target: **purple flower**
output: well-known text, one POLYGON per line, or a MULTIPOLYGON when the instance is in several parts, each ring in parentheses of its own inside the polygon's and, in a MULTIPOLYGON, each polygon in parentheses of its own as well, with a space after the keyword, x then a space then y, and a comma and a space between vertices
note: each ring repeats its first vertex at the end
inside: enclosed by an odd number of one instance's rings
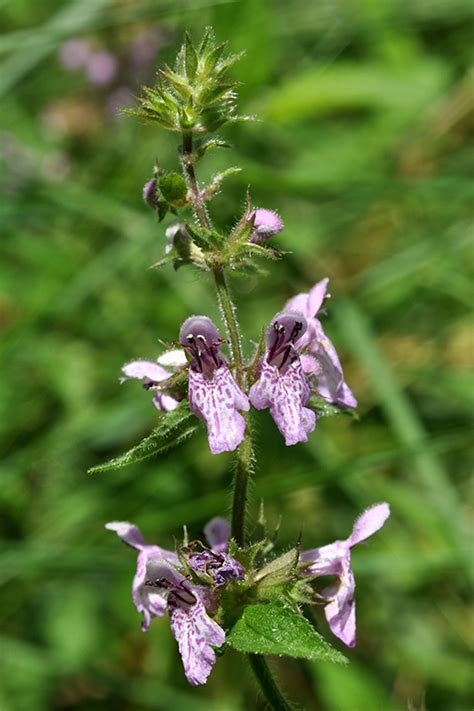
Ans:
POLYGON ((381 503, 371 507, 361 514, 355 523, 351 534, 347 539, 324 546, 303 552, 299 560, 310 563, 304 572, 311 575, 320 576, 332 575, 337 576, 337 581, 322 590, 321 594, 328 602, 325 607, 325 615, 332 632, 349 647, 354 647, 356 640, 355 604, 354 596, 355 590, 355 579, 350 565, 351 561, 351 550, 353 546, 365 540, 381 528, 390 514, 389 504, 381 503))
POLYGON ((248 398, 237 385, 224 359, 219 352, 222 341, 214 324, 206 316, 192 316, 186 320, 181 328, 179 340, 190 356, 188 395, 190 408, 194 414, 206 423, 211 453, 216 454, 226 451, 233 451, 243 441, 245 429, 245 420, 237 410, 247 411, 249 407, 248 398))
POLYGON ((263 243, 276 234, 282 231, 284 225, 280 217, 276 212, 262 208, 257 208, 251 213, 250 218, 254 218, 253 232, 250 238, 250 241, 257 244, 263 243))
POLYGON ((256 409, 270 408, 270 412, 287 446, 307 441, 309 433, 314 430, 316 422, 315 413, 304 406, 308 401, 310 393, 299 355, 294 345, 304 336, 307 326, 305 317, 296 311, 277 314, 272 321, 267 332, 267 350, 260 367, 259 379, 252 386, 249 392, 249 400, 256 409))
POLYGON ((214 552, 224 552, 227 550, 231 532, 230 524, 226 519, 219 517, 212 518, 204 528, 204 533, 209 544, 214 552))
POLYGON ((143 381, 144 387, 148 390, 153 390, 155 394, 152 402, 158 410, 165 411, 170 411, 176 408, 179 403, 175 398, 160 390, 160 385, 174 374, 162 366, 170 366, 175 369, 186 366, 187 362, 185 354, 180 348, 163 354, 158 358, 157 362, 141 359, 133 361, 124 365, 122 371, 125 376, 121 378, 121 382, 131 379, 139 379, 143 381))
POLYGON ((174 567, 164 560, 151 560, 147 566, 147 578, 150 585, 159 590, 162 595, 166 597, 166 602, 170 618, 171 630, 177 642, 183 664, 186 677, 191 685, 205 684, 216 660, 215 653, 213 647, 221 647, 225 641, 225 632, 207 613, 206 608, 209 604, 210 597, 208 592, 200 586, 191 585, 184 576, 174 567))
MULTIPOLYGON (((106 528, 115 532, 126 543, 138 551, 137 568, 132 587, 132 598, 138 612, 143 614, 142 631, 148 631, 152 618, 169 613, 172 632, 177 641, 188 681, 194 685, 205 683, 215 661, 214 647, 221 647, 225 640, 224 630, 207 615, 215 611, 217 602, 212 589, 190 583, 180 570, 181 564, 176 554, 156 546, 147 545, 139 529, 128 522, 113 522, 106 524, 106 528)), ((207 524, 205 531, 208 542, 214 547, 206 552, 222 561, 221 565, 206 570, 215 581, 216 588, 226 584, 231 579, 243 576, 244 571, 241 565, 225 553, 230 533, 230 527, 224 519, 214 518, 207 524), (239 575, 234 574, 239 565, 239 575)), ((191 564, 192 553, 188 559, 191 567, 199 568, 191 564)))
POLYGON ((162 617, 166 610, 166 598, 156 589, 146 586, 146 566, 151 559, 162 559, 174 564, 178 564, 178 558, 176 554, 154 545, 147 545, 139 529, 135 526, 127 522, 110 522, 105 526, 108 530, 115 531, 122 541, 133 548, 139 551, 136 573, 133 580, 132 589, 132 599, 138 612, 143 615, 142 630, 147 631, 153 618, 157 616, 162 617))
POLYGON ((193 552, 189 555, 188 562, 189 566, 195 571, 207 574, 212 580, 217 588, 222 587, 231 580, 240 580, 244 578, 245 571, 242 565, 235 559, 224 552, 219 552, 212 549, 205 548, 201 551, 193 552))
POLYGON ((320 311, 326 297, 329 280, 326 278, 319 282, 306 294, 299 294, 288 301, 284 310, 289 312, 300 311, 307 319, 308 329, 298 344, 298 350, 306 349, 307 353, 302 359, 303 370, 309 375, 314 375, 318 380, 317 392, 327 401, 345 407, 356 408, 358 403, 351 390, 344 381, 343 372, 341 364, 334 346, 327 337, 319 320, 316 316, 320 311))
POLYGON ((227 554, 228 545, 230 537, 231 531, 229 523, 226 519, 219 517, 215 517, 208 522, 204 529, 204 534, 211 549, 203 547, 203 551, 191 552, 188 559, 189 566, 196 571, 206 573, 213 581, 216 587, 221 587, 231 580, 237 580, 243 578, 245 571, 243 567, 238 561, 227 554))

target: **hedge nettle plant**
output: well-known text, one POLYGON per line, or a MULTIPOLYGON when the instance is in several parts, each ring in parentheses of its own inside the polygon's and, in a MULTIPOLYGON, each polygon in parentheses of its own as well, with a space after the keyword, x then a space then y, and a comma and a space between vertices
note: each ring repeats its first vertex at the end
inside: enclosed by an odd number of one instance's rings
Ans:
POLYGON ((268 410, 287 447, 305 443, 315 428, 318 416, 357 407, 357 400, 344 380, 341 363, 319 320, 328 296, 328 278, 321 279, 306 293, 295 295, 263 328, 260 341, 248 359, 242 351, 240 327, 226 276, 259 272, 261 259, 279 259, 282 255, 271 239, 284 228, 278 213, 254 205, 247 194, 243 212, 228 235, 214 226, 207 206, 235 167, 214 176, 208 185, 199 185, 195 166, 211 151, 228 145, 214 133, 225 123, 249 119, 236 111, 236 83, 228 78, 228 71, 240 55, 226 55, 226 44, 216 44, 212 30, 208 29, 197 49, 187 34, 174 68, 159 69, 155 88, 146 88, 138 107, 128 113, 179 134, 181 173, 156 168, 144 188, 144 199, 161 221, 170 213, 184 215, 167 227, 164 257, 155 267, 171 263, 177 269, 188 265, 205 272, 213 279, 224 325, 223 332, 204 314, 190 315, 177 331, 177 347, 161 353, 156 360, 135 360, 123 366, 123 379, 140 379, 158 411, 158 424, 152 433, 133 449, 95 470, 114 468, 149 457, 184 441, 205 424, 211 454, 236 452, 231 523, 216 516, 204 528, 205 542, 184 540, 173 552, 145 542, 138 528, 127 522, 109 522, 106 527, 139 552, 131 596, 138 612, 143 616, 142 629, 146 631, 154 617, 168 614, 173 635, 177 641, 187 679, 192 685, 205 684, 216 660, 215 650, 229 646, 247 654, 269 704, 274 708, 290 708, 271 675, 263 655, 274 654, 342 662, 346 659, 326 642, 300 612, 303 604, 322 603, 331 632, 351 648, 355 643, 354 577, 350 565, 350 549, 376 532, 390 515, 387 503, 374 505, 359 516, 348 538, 320 548, 302 550, 299 543, 282 555, 275 554, 275 537, 267 533, 262 514, 254 536, 249 535, 246 524, 247 490, 255 462, 251 422, 252 408, 268 410), (332 584, 317 585, 321 576, 332 576, 332 584))

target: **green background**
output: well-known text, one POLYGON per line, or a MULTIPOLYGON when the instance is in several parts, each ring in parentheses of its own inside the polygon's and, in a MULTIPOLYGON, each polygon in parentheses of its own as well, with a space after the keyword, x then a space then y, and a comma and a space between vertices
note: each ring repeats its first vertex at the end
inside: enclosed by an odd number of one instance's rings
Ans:
MULTIPOLYGON (((121 364, 135 357, 157 357, 160 339, 172 341, 186 316, 201 311, 221 323, 209 278, 191 270, 146 271, 163 254, 165 228, 141 201, 141 189, 157 158, 168 170, 176 167, 176 137, 113 114, 110 105, 152 79, 155 64, 172 60, 186 27, 197 37, 212 22, 219 38, 248 53, 233 73, 242 81, 240 109, 261 119, 222 131, 234 148, 208 157, 200 170, 201 180, 227 165, 242 165, 210 207, 220 226, 231 226, 241 210, 248 184, 255 205, 279 210, 286 228, 274 243, 291 253, 265 277, 232 283, 245 336, 244 351, 287 298, 329 275, 332 297, 324 323, 343 360, 346 377, 360 401, 360 422, 344 417, 321 419, 308 444, 286 449, 267 412, 256 416, 259 460, 252 493, 252 516, 262 496, 272 525, 282 518, 280 542, 284 550, 302 533, 308 548, 347 536, 356 515, 373 502, 389 500, 393 515, 382 531, 352 556, 357 580, 358 644, 347 667, 275 659, 273 665, 291 699, 321 711, 464 710, 471 708, 469 611, 473 537, 468 528, 468 448, 474 389, 467 370, 472 354, 470 266, 472 262, 472 152, 473 75, 468 66, 472 43, 473 6, 468 0, 372 0, 206 1, 18 0, 2 4, 0 50, 2 231, 0 280, 1 380, 0 707, 3 711, 57 709, 187 709, 225 711, 264 707, 245 660, 231 650, 217 664, 205 688, 188 687, 167 620, 156 621, 146 636, 128 595, 136 557, 102 526, 106 521, 126 519, 139 524, 148 540, 170 548, 186 522, 192 537, 199 536, 207 519, 229 511, 231 456, 211 457, 203 433, 166 456, 118 471, 89 476, 86 469, 129 448, 150 431, 156 418, 149 398, 135 382, 118 387, 121 364), (81 37, 116 54, 119 72, 107 87, 93 86, 82 71, 66 71, 59 59, 59 48, 70 37, 81 37), (147 31, 158 41, 153 58, 136 72, 129 49, 147 31)), ((331 640, 323 616, 316 614, 318 628, 331 640)))

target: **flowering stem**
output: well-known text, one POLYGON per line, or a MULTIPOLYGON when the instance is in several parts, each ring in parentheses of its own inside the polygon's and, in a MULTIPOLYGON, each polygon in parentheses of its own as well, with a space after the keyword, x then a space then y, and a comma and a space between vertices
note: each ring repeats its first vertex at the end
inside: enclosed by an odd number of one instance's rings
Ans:
POLYGON ((193 137, 191 131, 183 131, 182 138, 182 162, 183 170, 191 192, 193 205, 196 217, 200 225, 208 229, 211 227, 209 217, 199 189, 194 169, 193 160, 193 137))
POLYGON ((248 413, 245 413, 246 435, 238 450, 234 476, 231 529, 231 534, 239 546, 244 547, 246 544, 246 527, 245 523, 249 481, 252 469, 253 450, 252 439, 252 434, 250 428, 250 418, 248 413))
MULTIPOLYGON (((232 511, 231 534, 239 546, 244 547, 246 543, 246 512, 248 493, 248 487, 253 465, 253 447, 249 413, 244 413, 246 424, 246 435, 238 450, 234 480, 232 511)), ((225 320, 231 348, 232 358, 236 372, 236 380, 240 387, 245 387, 246 376, 241 346, 239 325, 236 316, 235 307, 229 289, 223 267, 218 264, 212 269, 219 303, 225 320)), ((211 225, 204 201, 199 190, 193 162, 193 144, 192 131, 182 131, 182 166, 191 194, 195 217, 202 228, 211 229, 211 225)), ((290 711, 291 708, 280 691, 264 657, 260 655, 248 654, 251 666, 269 705, 273 711, 290 711)))
POLYGON ((292 708, 285 698, 275 682, 264 655, 253 654, 249 654, 248 658, 253 671, 259 682, 262 691, 270 707, 274 711, 291 711, 292 708))
POLYGON ((240 336, 238 323, 236 317, 235 308, 229 290, 224 270, 220 267, 215 267, 213 270, 214 280, 220 305, 224 316, 230 341, 233 362, 236 368, 236 378, 240 387, 243 383, 243 359, 240 341, 240 336))

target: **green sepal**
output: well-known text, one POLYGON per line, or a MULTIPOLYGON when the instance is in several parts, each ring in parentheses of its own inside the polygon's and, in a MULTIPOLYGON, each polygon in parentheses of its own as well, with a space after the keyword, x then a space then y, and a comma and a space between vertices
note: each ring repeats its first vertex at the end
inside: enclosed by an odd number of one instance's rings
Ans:
POLYGON ((300 613, 280 602, 250 605, 245 608, 241 617, 227 636, 227 643, 234 648, 243 653, 282 655, 312 660, 327 661, 338 663, 347 663, 347 659, 318 634, 311 624, 300 613))
POLYGON ((162 200, 158 200, 157 207, 157 211, 158 221, 161 223, 166 216, 170 208, 168 203, 166 201, 162 200))
POLYGON ((187 77, 189 81, 193 81, 196 75, 198 64, 199 58, 190 36, 188 32, 185 33, 184 52, 184 66, 187 77))
POLYGON ((191 412, 187 402, 183 402, 171 412, 159 414, 159 423, 152 432, 137 445, 131 449, 106 463, 89 468, 88 473, 93 473, 117 469, 146 459, 161 453, 180 444, 196 432, 199 426, 199 422, 191 412))
POLYGON ((234 539, 230 539, 228 552, 230 556, 242 564, 246 571, 251 571, 256 566, 258 559, 264 555, 267 542, 265 538, 245 548, 239 548, 234 539))
POLYGON ((265 599, 270 599, 278 597, 289 589, 292 584, 297 580, 297 573, 299 558, 299 545, 289 551, 273 560, 258 571, 254 578, 255 590, 257 597, 265 599))
POLYGON ((196 224, 186 223, 186 230, 190 235, 193 242, 201 249, 206 252, 211 251, 223 244, 226 238, 215 230, 211 230, 197 225, 196 224))

